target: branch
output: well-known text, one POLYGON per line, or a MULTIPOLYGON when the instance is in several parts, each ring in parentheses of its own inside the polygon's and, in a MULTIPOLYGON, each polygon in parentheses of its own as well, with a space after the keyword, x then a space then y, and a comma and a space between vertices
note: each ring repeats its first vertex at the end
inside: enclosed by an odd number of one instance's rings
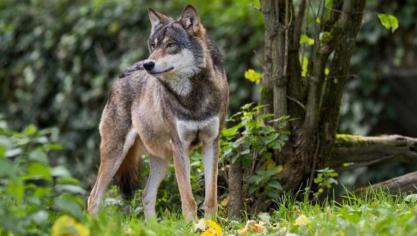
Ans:
POLYGON ((417 163, 417 138, 414 138, 397 135, 388 135, 373 137, 367 137, 352 135, 346 135, 337 135, 335 145, 327 164, 334 168, 338 168, 342 167, 347 168, 355 168, 359 166, 365 166, 388 160, 396 160, 406 162, 412 162, 417 163))
POLYGON ((386 188, 390 193, 394 194, 403 193, 416 193, 417 191, 417 172, 413 172, 405 175, 390 179, 386 181, 378 183, 368 187, 358 189, 357 192, 361 193, 365 193, 371 191, 369 190, 381 189, 385 190, 386 188))
POLYGON ((345 0, 343 6, 341 16, 337 22, 331 27, 330 39, 316 40, 315 45, 315 51, 312 64, 312 71, 309 77, 310 87, 309 85, 308 98, 306 108, 306 114, 303 126, 305 139, 311 139, 311 137, 318 125, 318 121, 320 120, 321 102, 321 96, 325 75, 324 71, 328 59, 334 48, 342 43, 342 40, 348 32, 348 28, 351 24, 350 17, 352 9, 355 0, 345 0))

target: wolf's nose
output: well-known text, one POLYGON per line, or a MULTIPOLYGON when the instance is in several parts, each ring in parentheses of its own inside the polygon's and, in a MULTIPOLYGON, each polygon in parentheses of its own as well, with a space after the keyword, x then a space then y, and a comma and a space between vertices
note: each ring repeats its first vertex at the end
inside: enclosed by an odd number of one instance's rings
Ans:
POLYGON ((155 64, 155 63, 151 61, 148 61, 144 63, 143 66, 145 69, 145 70, 150 71, 154 68, 155 64))

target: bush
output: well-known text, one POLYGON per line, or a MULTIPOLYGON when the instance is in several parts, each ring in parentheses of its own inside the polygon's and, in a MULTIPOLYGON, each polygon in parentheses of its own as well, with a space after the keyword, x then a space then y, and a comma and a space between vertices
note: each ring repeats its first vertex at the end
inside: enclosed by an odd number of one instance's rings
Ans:
POLYGON ((82 211, 84 204, 84 199, 80 196, 86 193, 82 187, 81 189, 79 180, 72 177, 70 173, 64 166, 60 165, 51 166, 49 160, 50 153, 62 149, 61 145, 56 143, 58 133, 56 129, 49 129, 39 130, 34 126, 30 125, 21 132, 12 131, 4 128, 0 128, 0 234, 3 235, 3 232, 10 232, 16 235, 44 235, 44 232, 48 231, 55 218, 63 213, 69 214, 78 219, 83 218, 82 211))

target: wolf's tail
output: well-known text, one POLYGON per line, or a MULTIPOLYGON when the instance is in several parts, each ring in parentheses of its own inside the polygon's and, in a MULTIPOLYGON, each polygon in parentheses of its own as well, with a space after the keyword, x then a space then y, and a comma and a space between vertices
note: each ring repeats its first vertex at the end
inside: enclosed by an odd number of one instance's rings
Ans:
POLYGON ((138 177, 139 170, 139 166, 141 162, 140 152, 138 142, 137 140, 134 145, 130 148, 126 156, 118 170, 116 174, 116 182, 118 186, 121 193, 126 200, 130 200, 134 195, 134 191, 138 188, 139 184, 139 175, 138 177))

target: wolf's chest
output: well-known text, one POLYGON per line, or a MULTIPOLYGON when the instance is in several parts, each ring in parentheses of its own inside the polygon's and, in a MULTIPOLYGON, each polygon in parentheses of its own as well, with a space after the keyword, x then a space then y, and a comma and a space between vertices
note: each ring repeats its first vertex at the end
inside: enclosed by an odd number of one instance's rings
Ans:
POLYGON ((218 116, 214 116, 204 120, 184 120, 176 119, 176 127, 178 135, 181 141, 188 144, 197 141, 205 142, 213 139, 217 137, 219 133, 219 120, 218 116))

